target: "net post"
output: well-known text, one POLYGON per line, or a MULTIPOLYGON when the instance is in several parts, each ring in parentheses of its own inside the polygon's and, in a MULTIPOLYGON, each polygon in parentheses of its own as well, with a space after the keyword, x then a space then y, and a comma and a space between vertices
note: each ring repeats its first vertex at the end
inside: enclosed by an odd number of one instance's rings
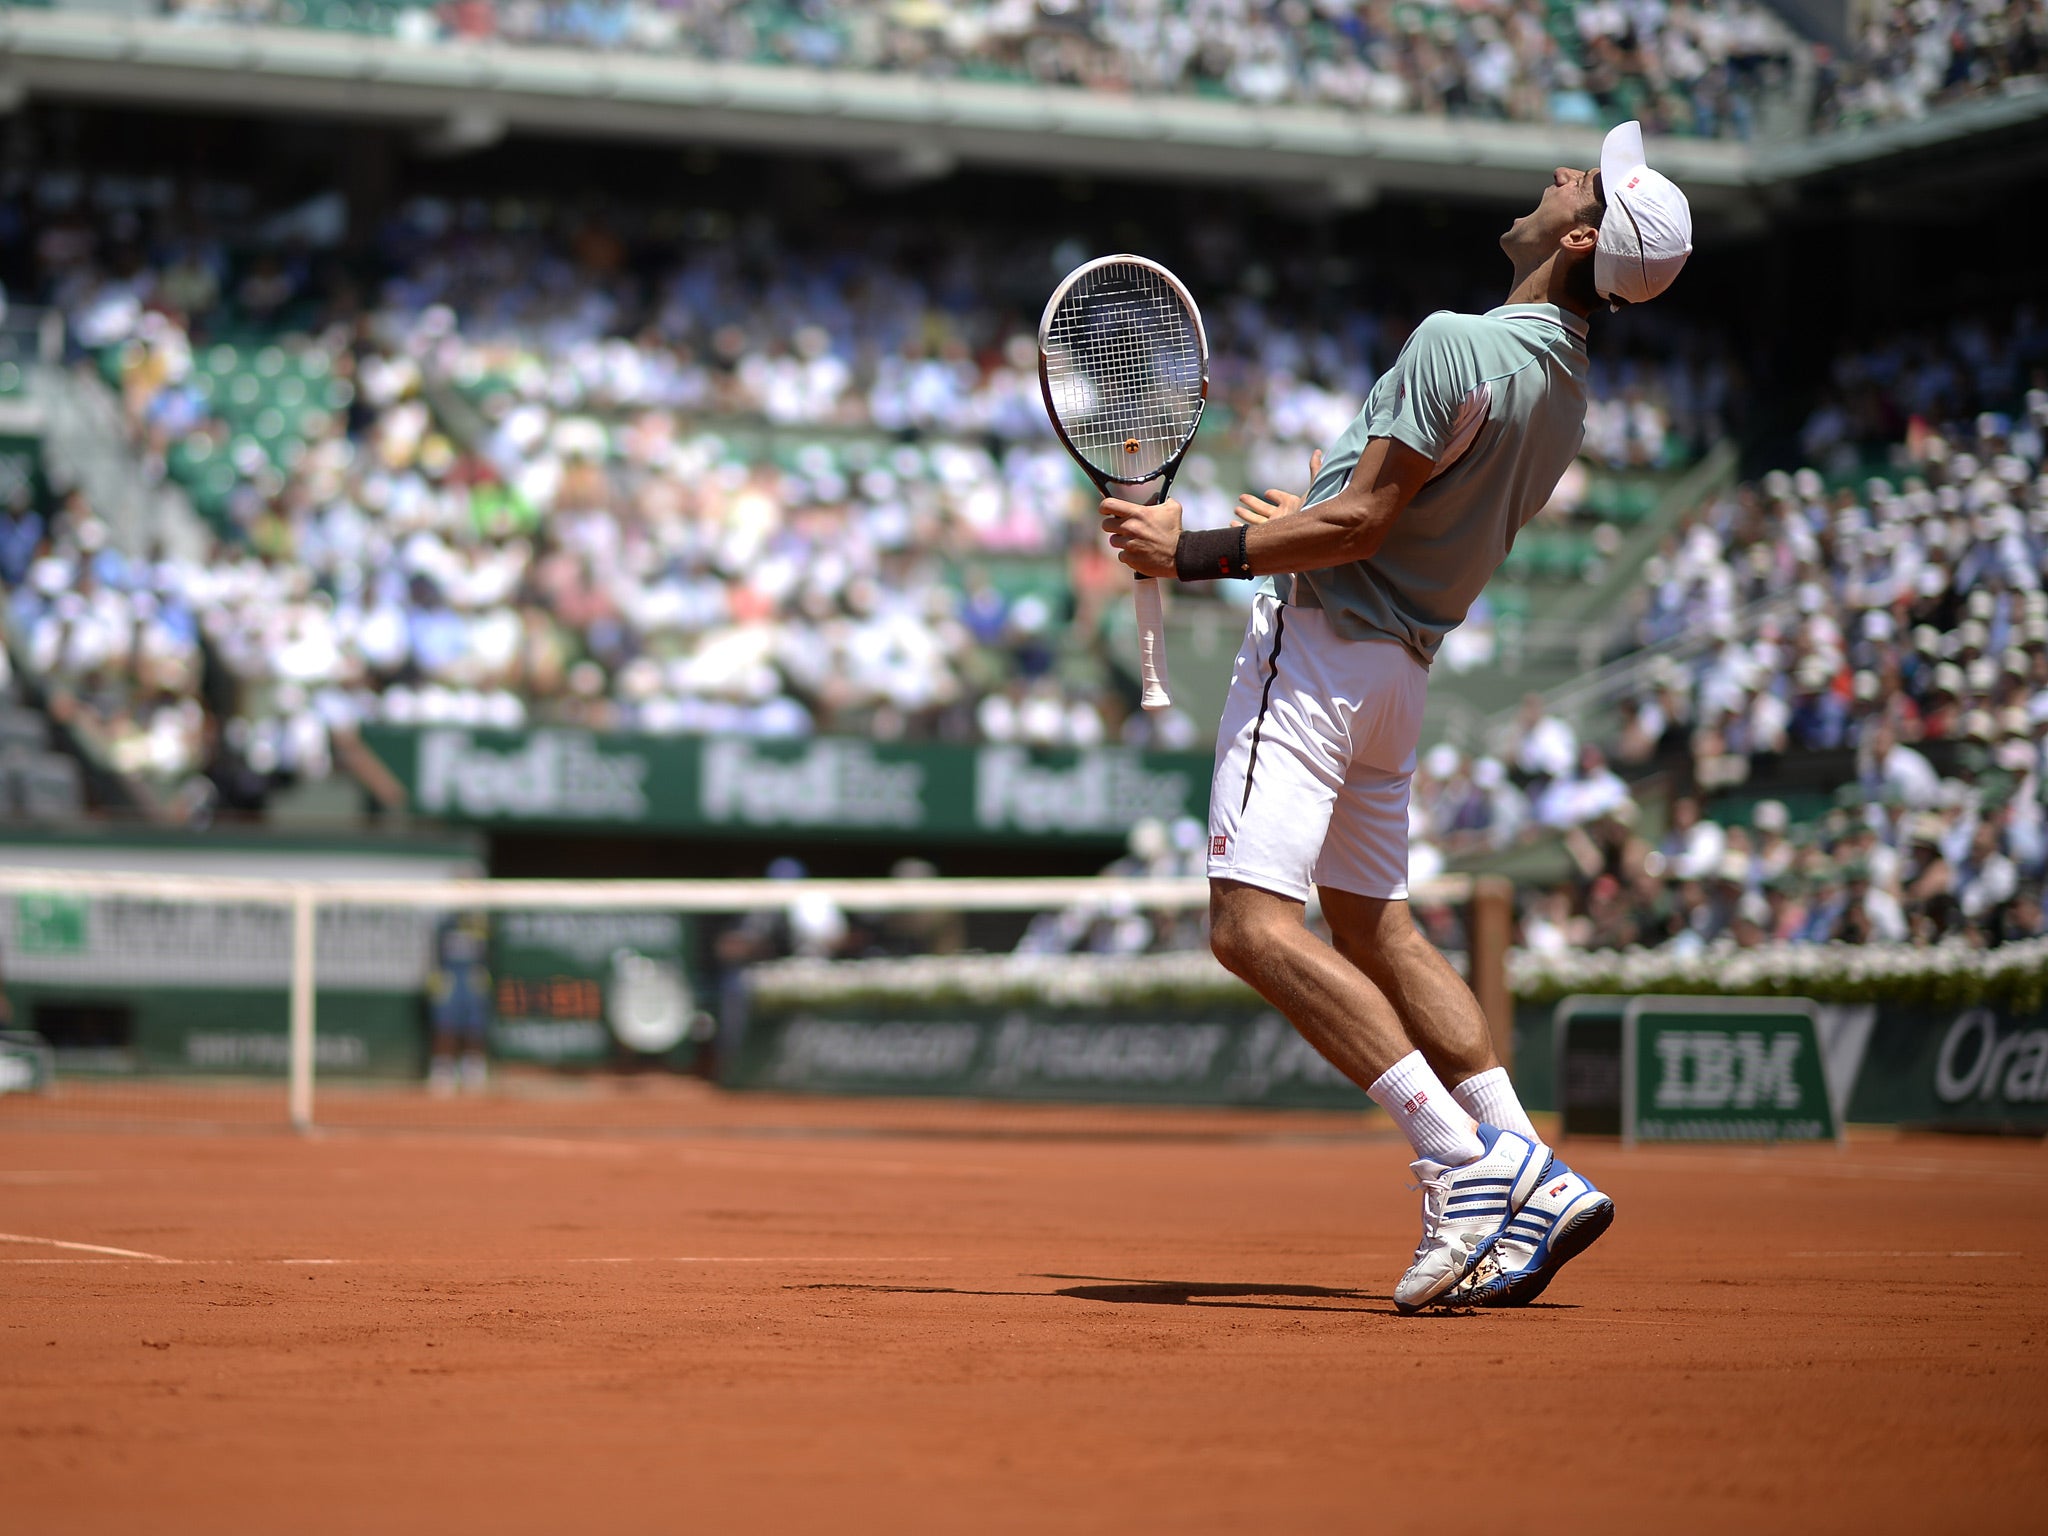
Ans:
POLYGON ((1507 982, 1506 957, 1512 930, 1513 884, 1506 877, 1485 874, 1473 880, 1468 928, 1471 987, 1487 1020, 1494 1050, 1501 1065, 1512 1073, 1514 1063, 1513 1002, 1507 982))
POLYGON ((315 940, 317 905, 314 887, 306 883, 293 887, 291 971, 289 1002, 289 1118, 294 1131, 309 1133, 313 1125, 315 1030, 315 940))

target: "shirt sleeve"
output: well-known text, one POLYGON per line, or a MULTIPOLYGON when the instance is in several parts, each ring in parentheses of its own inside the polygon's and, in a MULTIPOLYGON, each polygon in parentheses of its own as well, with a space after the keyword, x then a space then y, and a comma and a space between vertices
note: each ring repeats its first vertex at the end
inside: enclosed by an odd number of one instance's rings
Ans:
POLYGON ((1394 438, 1436 463, 1442 460, 1452 445, 1466 401, 1483 383, 1476 358, 1452 315, 1440 312, 1425 319, 1407 341, 1392 368, 1375 383, 1367 402, 1369 436, 1394 438))

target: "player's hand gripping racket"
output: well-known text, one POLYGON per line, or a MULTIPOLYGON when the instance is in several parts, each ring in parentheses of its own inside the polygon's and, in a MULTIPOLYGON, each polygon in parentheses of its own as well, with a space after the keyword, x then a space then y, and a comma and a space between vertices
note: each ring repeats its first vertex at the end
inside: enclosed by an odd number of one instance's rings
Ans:
MULTIPOLYGON (((1040 320, 1039 339, 1041 385, 1050 419, 1063 444, 1104 495, 1132 500, 1128 490, 1157 482, 1156 500, 1164 500, 1202 418, 1208 381, 1208 346, 1199 311, 1184 285, 1162 265, 1135 255, 1115 255, 1088 262, 1069 274, 1055 289, 1040 320)), ((1169 705, 1162 604, 1158 582, 1140 574, 1136 587, 1143 707, 1161 710, 1169 705)))

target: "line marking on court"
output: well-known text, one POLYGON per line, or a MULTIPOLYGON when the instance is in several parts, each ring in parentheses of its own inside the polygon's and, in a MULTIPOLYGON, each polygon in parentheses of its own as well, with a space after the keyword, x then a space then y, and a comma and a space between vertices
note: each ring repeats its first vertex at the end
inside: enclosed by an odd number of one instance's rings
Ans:
POLYGON ((177 1264, 183 1261, 175 1260, 152 1261, 116 1258, 63 1257, 42 1258, 0 1258, 0 1265, 26 1265, 49 1266, 61 1265, 78 1266, 105 1265, 109 1266, 147 1262, 157 1262, 177 1264))
POLYGON ((825 1150, 812 1157, 734 1147, 711 1147, 667 1141, 626 1142, 506 1135, 477 1137, 477 1143, 499 1149, 550 1157, 591 1158, 636 1158, 651 1153, 669 1152, 684 1160, 766 1171, 787 1171, 818 1174, 864 1174, 957 1177, 1007 1176, 1016 1170, 991 1166, 950 1162, 930 1164, 901 1160, 838 1156, 825 1150))
POLYGON ((716 1256, 687 1255, 669 1256, 569 1257, 557 1261, 575 1264, 634 1264, 638 1263, 715 1264, 788 1264, 811 1265, 898 1263, 934 1263, 951 1261, 946 1256, 716 1256))
MULTIPOLYGON (((143 1263, 189 1267, 252 1265, 280 1267, 366 1265, 406 1266, 417 1264, 499 1264, 501 1260, 460 1258, 431 1260, 401 1258, 379 1259, 339 1258, 218 1258, 182 1259, 118 1250, 102 1250, 93 1245, 64 1244, 48 1239, 14 1238, 0 1233, 0 1241, 35 1241, 68 1248, 82 1248, 97 1256, 0 1257, 0 1265, 113 1265, 143 1263)), ((944 1256, 680 1256, 522 1257, 520 1264, 741 1264, 811 1266, 855 1264, 943 1263, 951 1260, 944 1256)))
POLYGON ((735 1150, 689 1147, 677 1149, 680 1158, 736 1168, 826 1174, 849 1174, 866 1173, 938 1177, 955 1176, 1002 1176, 1016 1171, 987 1166, 949 1162, 935 1165, 901 1161, 856 1158, 844 1159, 825 1154, 810 1158, 735 1150))
POLYGON ((172 1264, 182 1261, 166 1256, 115 1247, 70 1241, 35 1235, 0 1233, 0 1242, 53 1247, 85 1253, 104 1255, 125 1260, 172 1264))
POLYGON ((2012 1250, 1797 1250, 1787 1256, 1794 1258, 2016 1258, 2025 1256, 2022 1251, 2012 1250))
POLYGON ((44 1170, 10 1169, 0 1171, 0 1184, 37 1185, 96 1181, 103 1176, 96 1171, 82 1170, 44 1170))
POLYGON ((477 1139, 495 1149, 527 1152, 547 1156, 605 1157, 613 1158, 638 1156, 643 1149, 638 1145, 613 1141, 536 1137, 513 1135, 494 1135, 477 1139))

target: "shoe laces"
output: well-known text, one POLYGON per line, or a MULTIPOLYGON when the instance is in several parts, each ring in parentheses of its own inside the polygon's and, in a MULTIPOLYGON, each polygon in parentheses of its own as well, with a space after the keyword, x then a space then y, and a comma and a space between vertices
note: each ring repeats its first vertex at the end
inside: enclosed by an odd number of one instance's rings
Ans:
POLYGON ((1435 1178, 1425 1178, 1409 1188, 1421 1190, 1423 1223, 1422 1235, 1415 1252, 1417 1259, 1421 1258, 1435 1236, 1444 1216, 1450 1190, 1449 1178, 1440 1176, 1435 1178))

